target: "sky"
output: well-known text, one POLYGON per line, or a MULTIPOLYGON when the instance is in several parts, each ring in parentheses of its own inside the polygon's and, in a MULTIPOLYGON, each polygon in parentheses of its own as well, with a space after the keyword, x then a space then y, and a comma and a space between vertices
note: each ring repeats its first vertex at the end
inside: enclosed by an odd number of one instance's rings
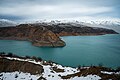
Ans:
POLYGON ((0 0, 0 19, 6 19, 14 21, 27 21, 48 20, 118 20, 120 17, 120 0, 0 0))

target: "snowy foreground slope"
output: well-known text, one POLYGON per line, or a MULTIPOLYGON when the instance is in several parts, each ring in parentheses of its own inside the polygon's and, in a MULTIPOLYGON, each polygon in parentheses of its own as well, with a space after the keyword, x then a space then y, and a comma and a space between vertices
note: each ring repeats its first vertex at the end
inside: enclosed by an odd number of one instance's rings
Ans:
MULTIPOLYGON (((0 80, 2 79, 5 80, 36 80, 40 77, 36 75, 32 75, 29 73, 21 73, 23 72, 20 73, 16 71, 17 72, 10 72, 4 73, 4 72, 0 74, 1 76, 1 74, 4 76, 0 77, 0 80), (16 77, 17 74, 18 77, 16 77)), ((72 80, 98 80, 102 78, 96 75, 88 75, 85 77, 76 77, 69 79, 72 80)), ((50 80, 63 80, 61 78, 57 77, 48 77, 45 79, 50 80)), ((41 78, 41 80, 42 80, 42 79, 41 78)))
MULTIPOLYGON (((60 65, 54 63, 50 64, 47 63, 49 62, 43 61, 37 61, 33 59, 24 59, 13 57, 4 57, 6 56, 2 57, 0 55, 0 62, 1 60, 3 61, 8 60, 12 61, 16 61, 27 62, 32 63, 36 65, 39 65, 43 67, 43 71, 42 74, 36 73, 38 74, 33 74, 26 72, 17 71, 11 72, 1 72, 0 75, 0 80, 98 80, 103 78, 101 77, 97 74, 91 73, 91 74, 89 73, 85 75, 84 74, 87 70, 90 71, 90 67, 81 67, 81 69, 68 67, 64 67, 60 65), (82 73, 85 69, 86 71, 83 73, 82 73), (79 76, 80 73, 81 73, 83 74, 79 76), (4 58, 4 60, 1 59, 4 58)), ((120 77, 120 73, 119 71, 117 72, 112 72, 104 71, 100 71, 102 72, 98 74, 103 74, 102 76, 106 77, 103 75, 112 76, 110 75, 114 76, 109 79, 111 79, 115 76, 116 77, 117 75, 118 79, 120 77)), ((34 71, 34 66, 33 69, 34 71)))

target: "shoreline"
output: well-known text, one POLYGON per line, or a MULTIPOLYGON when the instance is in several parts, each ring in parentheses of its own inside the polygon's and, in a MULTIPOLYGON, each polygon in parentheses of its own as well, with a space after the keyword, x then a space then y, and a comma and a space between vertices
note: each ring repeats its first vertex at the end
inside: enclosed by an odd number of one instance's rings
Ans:
POLYGON ((1 52, 0 57, 0 63, 3 65, 0 65, 0 67, 3 67, 0 70, 0 74, 11 72, 13 72, 17 71, 21 73, 22 72, 32 73, 35 77, 35 75, 39 75, 38 78, 38 80, 41 80, 41 78, 44 80, 52 80, 50 79, 54 80, 58 79, 62 80, 66 79, 70 80, 74 79, 72 80, 76 79, 77 76, 78 80, 80 78, 89 78, 87 79, 91 78, 87 76, 92 76, 93 78, 93 79, 97 77, 97 79, 98 80, 98 78, 101 79, 111 79, 115 80, 120 79, 120 69, 113 69, 101 66, 96 66, 82 67, 80 66, 75 68, 63 66, 58 64, 51 61, 45 61, 40 58, 25 56, 27 57, 22 57, 15 55, 11 53, 7 54, 1 52), (46 72, 46 70, 50 71, 51 72, 46 72), (27 68, 29 64, 29 68, 27 70, 27 68), (25 68, 20 68, 23 66, 25 68), (24 65, 21 64, 25 63, 24 64, 24 65), (35 67, 34 68, 34 69, 31 68, 35 67), (36 72, 37 70, 37 74, 36 72), (8 64, 10 65, 7 65, 8 64), (39 70, 41 71, 38 71, 39 70), (53 77, 50 77, 51 76, 53 77))
POLYGON ((0 30, 0 39, 18 40, 26 40, 31 41, 34 46, 38 46, 42 47, 40 46, 56 47, 62 47, 66 46, 66 43, 62 40, 59 38, 62 36, 89 36, 98 35, 113 34, 118 34, 118 33, 111 29, 99 28, 89 27, 85 26, 87 27, 75 27, 71 26, 67 27, 63 26, 65 27, 60 27, 58 24, 57 27, 53 26, 46 25, 48 26, 43 25, 29 24, 21 24, 19 25, 18 25, 14 27, 1 27, 0 30))
MULTIPOLYGON (((56 44, 56 42, 55 43, 52 42, 50 44, 45 42, 45 43, 41 43, 41 45, 40 44, 35 43, 35 41, 32 41, 31 39, 28 38, 28 37, 21 37, 21 38, 20 37, 0 37, 0 40, 17 40, 17 41, 28 41, 32 43, 33 46, 37 46, 37 47, 63 47, 67 45, 64 41, 61 40, 61 42, 56 44), (59 44, 61 45, 59 46, 59 44), (63 46, 61 46, 62 44, 63 46), (61 42, 63 42, 61 43, 61 42), (63 44, 64 43, 64 45, 63 44), (48 44, 49 44, 49 45, 48 44), (52 45, 51 44, 52 44, 52 45), (58 44, 58 45, 57 44, 58 44)), ((101 35, 107 35, 107 34, 77 34, 77 35, 58 35, 58 34, 55 34, 60 37, 69 37, 69 36, 101 36, 101 35)), ((117 34, 119 34, 118 32, 117 34)), ((41 41, 44 42, 44 41, 41 41)), ((112 34, 111 34, 112 35, 112 34)), ((59 42, 59 41, 58 41, 59 42)))
MULTIPOLYGON (((6 57, 9 56, 9 53, 10 53, 10 55, 12 58, 16 58, 27 59, 35 59, 39 58, 43 60, 44 61, 49 62, 49 61, 53 63, 61 65, 65 67, 69 65, 64 65, 56 62, 54 61, 43 59, 41 57, 33 56, 26 55, 22 56, 18 56, 17 54, 13 54, 12 52, 4 52, 0 52, 0 56, 6 57), (1 54, 2 53, 4 54, 1 54), (8 53, 8 54, 7 55, 7 53, 8 53)), ((83 67, 89 67, 94 66, 98 67, 101 66, 107 68, 113 69, 114 70, 120 67, 120 66, 118 66, 113 67, 107 66, 103 65, 105 64, 99 63, 95 65, 93 64, 87 65, 81 64, 83 65, 79 64, 75 66, 70 66, 68 67, 76 68, 80 66, 83 67)), ((44 47, 43 46, 43 48, 44 48, 44 47)), ((48 46, 48 48, 49 48, 49 47, 48 46)))

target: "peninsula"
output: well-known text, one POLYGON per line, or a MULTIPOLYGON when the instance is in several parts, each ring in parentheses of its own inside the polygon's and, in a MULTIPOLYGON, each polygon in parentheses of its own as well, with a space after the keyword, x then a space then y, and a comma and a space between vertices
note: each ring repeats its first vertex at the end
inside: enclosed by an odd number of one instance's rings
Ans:
POLYGON ((95 35, 112 34, 116 34, 118 33, 114 31, 114 30, 102 28, 91 27, 82 25, 72 25, 67 23, 55 24, 51 24, 43 23, 37 24, 33 23, 35 24, 21 24, 16 26, 6 27, 0 27, 0 39, 15 40, 26 40, 31 41, 34 46, 41 46, 58 47, 62 47, 66 45, 64 41, 60 39, 60 36, 73 36, 90 35, 95 35))

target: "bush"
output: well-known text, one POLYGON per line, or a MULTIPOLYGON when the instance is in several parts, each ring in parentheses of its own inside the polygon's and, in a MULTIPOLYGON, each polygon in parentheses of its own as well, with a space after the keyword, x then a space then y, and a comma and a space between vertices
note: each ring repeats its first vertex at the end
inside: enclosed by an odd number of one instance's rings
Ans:
POLYGON ((31 58, 35 60, 35 61, 39 61, 38 58, 37 58, 34 56, 31 58))
POLYGON ((29 58, 30 60, 30 56, 25 56, 25 58, 29 58))
POLYGON ((53 61, 49 60, 48 63, 55 63, 53 61))
POLYGON ((97 66, 102 67, 103 67, 103 64, 101 63, 97 66))
POLYGON ((9 54, 6 56, 11 57, 13 56, 13 53, 7 53, 9 54))
POLYGON ((39 59, 37 60, 42 61, 42 58, 40 57, 37 58, 39 59))
POLYGON ((5 52, 0 52, 1 55, 5 55, 5 52))
POLYGON ((78 65, 78 69, 81 69, 81 65, 78 65))
POLYGON ((116 72, 120 71, 120 67, 117 67, 116 71, 118 71, 116 72))
POLYGON ((33 57, 31 58, 36 60, 37 58, 35 56, 31 56, 33 57))

